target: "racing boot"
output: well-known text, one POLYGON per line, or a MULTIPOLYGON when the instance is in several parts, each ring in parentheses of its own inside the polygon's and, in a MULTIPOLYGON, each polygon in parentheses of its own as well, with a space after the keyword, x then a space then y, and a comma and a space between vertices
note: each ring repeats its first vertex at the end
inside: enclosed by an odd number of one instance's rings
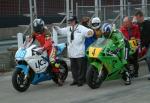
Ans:
POLYGON ((124 71, 122 74, 122 78, 124 81, 125 86, 126 85, 130 85, 131 83, 131 79, 130 75, 128 71, 124 71))

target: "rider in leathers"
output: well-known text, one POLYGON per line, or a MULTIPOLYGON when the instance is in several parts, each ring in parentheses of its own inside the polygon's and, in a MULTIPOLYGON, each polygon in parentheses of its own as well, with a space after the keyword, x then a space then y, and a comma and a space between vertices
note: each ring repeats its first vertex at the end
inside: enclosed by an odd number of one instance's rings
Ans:
POLYGON ((125 80, 125 84, 127 85, 131 84, 130 77, 128 70, 127 63, 127 51, 128 51, 126 47, 125 49, 125 43, 124 38, 122 34, 122 33, 117 30, 113 30, 112 25, 108 23, 105 23, 103 24, 101 30, 102 28, 103 37, 109 39, 111 39, 117 48, 115 51, 112 52, 117 55, 118 55, 118 56, 122 62, 125 66, 126 67, 126 71, 122 73, 123 75, 123 80, 125 80))

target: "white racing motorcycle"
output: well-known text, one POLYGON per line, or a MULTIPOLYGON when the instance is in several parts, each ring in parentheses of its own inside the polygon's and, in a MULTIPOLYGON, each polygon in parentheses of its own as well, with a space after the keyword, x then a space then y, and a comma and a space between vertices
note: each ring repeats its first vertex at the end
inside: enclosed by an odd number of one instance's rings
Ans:
POLYGON ((40 82, 52 79, 55 83, 59 85, 63 85, 63 84, 67 77, 68 73, 68 68, 66 62, 60 59, 59 57, 63 51, 65 47, 65 44, 63 43, 56 46, 54 47, 58 50, 56 50, 57 53, 56 62, 57 63, 53 64, 49 62, 49 58, 46 51, 45 51, 42 53, 37 52, 42 48, 40 47, 39 47, 33 43, 33 40, 29 40, 29 38, 24 42, 23 46, 18 49, 15 56, 16 61, 17 65, 16 64, 16 69, 13 74, 12 77, 12 82, 13 86, 17 91, 22 92, 26 91, 29 88, 30 84, 36 85, 37 84, 40 82), (57 66, 54 65, 58 64, 57 65, 57 66))

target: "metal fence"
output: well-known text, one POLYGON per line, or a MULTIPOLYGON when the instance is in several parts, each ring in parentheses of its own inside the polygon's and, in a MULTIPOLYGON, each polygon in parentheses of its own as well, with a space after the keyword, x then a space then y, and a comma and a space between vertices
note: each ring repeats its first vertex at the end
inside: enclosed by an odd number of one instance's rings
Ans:
MULTIPOLYGON (((29 4, 29 0, 0 0, 0 16, 18 16, 23 15, 28 16, 30 12, 29 4)), ((65 10, 65 0, 36 0, 37 8, 37 15, 42 16, 47 16, 56 14, 60 12, 64 12, 65 10)), ((31 0, 32 2, 35 0, 31 0)))
MULTIPOLYGON (((150 11, 150 4, 144 5, 139 4, 135 4, 133 5, 129 4, 127 5, 122 6, 118 5, 113 5, 101 6, 101 8, 98 8, 98 10, 99 16, 103 22, 113 22, 117 16, 121 14, 120 8, 122 7, 123 9, 123 15, 118 18, 116 22, 118 23, 116 24, 120 24, 121 23, 123 18, 120 18, 126 16, 133 17, 135 13, 138 10, 142 10, 142 12, 144 7, 145 18, 146 17, 150 17, 150 12, 147 11, 150 11)), ((85 16, 91 17, 95 16, 95 6, 80 6, 76 4, 76 14, 80 20, 83 16, 85 16)))

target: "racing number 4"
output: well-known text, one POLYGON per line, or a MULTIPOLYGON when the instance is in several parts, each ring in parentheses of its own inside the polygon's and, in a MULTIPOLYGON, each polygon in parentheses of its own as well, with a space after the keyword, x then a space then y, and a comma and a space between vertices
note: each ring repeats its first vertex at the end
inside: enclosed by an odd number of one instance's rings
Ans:
POLYGON ((89 57, 97 58, 99 54, 102 50, 102 48, 100 48, 90 47, 89 50, 89 57))
POLYGON ((133 48, 138 46, 138 44, 136 40, 130 40, 131 45, 133 48))
POLYGON ((92 53, 94 57, 95 54, 96 48, 95 48, 92 53))

